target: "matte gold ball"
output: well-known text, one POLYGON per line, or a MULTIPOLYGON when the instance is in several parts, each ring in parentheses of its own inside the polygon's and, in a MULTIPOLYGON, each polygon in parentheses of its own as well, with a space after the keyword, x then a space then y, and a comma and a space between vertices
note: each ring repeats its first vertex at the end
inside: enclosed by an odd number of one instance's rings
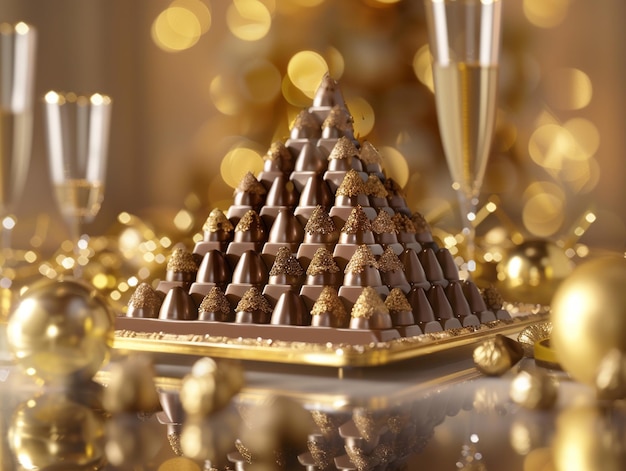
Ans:
POLYGON ((524 242, 509 251, 497 266, 498 287, 506 301, 549 305, 555 291, 563 280, 573 271, 573 265, 571 260, 562 249, 552 242, 544 240, 533 240, 524 242))
POLYGON ((594 387, 600 363, 610 350, 617 349, 626 353, 626 259, 619 257, 609 257, 586 262, 577 267, 573 272, 561 285, 554 296, 551 308, 551 319, 552 325, 551 344, 562 367, 576 379, 594 387))
POLYGON ((91 378, 109 358, 114 336, 114 314, 104 297, 88 283, 75 279, 44 280, 31 286, 23 295, 8 322, 7 333, 9 346, 18 364, 23 367, 26 373, 48 382, 61 381, 71 376, 91 378))

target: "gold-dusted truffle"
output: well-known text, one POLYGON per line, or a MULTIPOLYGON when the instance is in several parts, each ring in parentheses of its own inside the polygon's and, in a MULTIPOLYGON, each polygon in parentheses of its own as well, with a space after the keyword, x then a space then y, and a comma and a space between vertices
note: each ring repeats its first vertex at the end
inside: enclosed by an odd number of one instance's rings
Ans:
POLYGON ((366 140, 362 143, 360 153, 360 158, 363 163, 367 165, 374 164, 382 165, 382 158, 377 148, 370 142, 366 140))
POLYGON ((210 213, 208 217, 203 226, 203 231, 211 233, 218 232, 232 232, 234 228, 233 224, 219 208, 214 208, 210 213))
POLYGON ((262 222, 260 217, 256 210, 250 209, 244 214, 238 222, 235 228, 235 232, 246 232, 256 230, 262 228, 262 222))
POLYGON ((320 124, 315 116, 307 110, 303 108, 296 116, 293 122, 291 127, 292 135, 295 133, 299 137, 312 137, 318 135, 320 130, 320 124))
POLYGON ((329 160, 338 159, 350 159, 358 155, 358 151, 353 141, 345 136, 341 136, 338 140, 332 149, 328 157, 329 160))
POLYGON ((378 261, 379 270, 382 272, 400 271, 404 269, 404 266, 402 262, 396 254, 391 247, 386 247, 385 249, 379 258, 378 261))
POLYGON ((236 309, 237 312, 254 312, 259 311, 265 313, 272 313, 272 307, 262 293, 257 287, 253 286, 246 291, 241 299, 238 303, 236 309))
POLYGON ((321 125, 322 129, 327 128, 335 128, 343 134, 352 134, 353 130, 353 119, 345 107, 335 104, 332 108, 328 115, 321 125))
POLYGON ((306 275, 310 276, 321 275, 327 273, 338 273, 340 269, 332 254, 328 249, 322 247, 317 249, 306 271, 306 275))
POLYGON ((249 171, 248 171, 241 180, 235 191, 240 192, 250 193, 256 195, 266 195, 267 191, 261 182, 249 171))
POLYGON ((168 272, 175 273, 194 273, 197 271, 198 267, 196 260, 191 252, 181 247, 176 247, 168 260, 166 268, 168 272))
POLYGON ((414 234, 417 232, 415 227, 409 216, 400 212, 396 212, 392 217, 392 219, 398 231, 408 233, 414 234))
POLYGON ((481 293, 486 305, 489 310, 496 311, 502 308, 504 302, 502 297, 499 291, 493 286, 489 286, 482 289, 481 293))
POLYGON ((365 193, 365 183, 357 171, 352 169, 347 171, 341 183, 337 189, 335 193, 336 196, 341 196, 352 197, 360 195, 365 193))
POLYGON ((395 224, 390 214, 386 211, 381 209, 377 214, 371 224, 372 231, 378 234, 385 234, 390 233, 395 234, 398 232, 395 224))
POLYGON ((343 303, 339 297, 336 288, 329 286, 324 286, 319 296, 311 309, 311 315, 314 316, 327 313, 331 315, 335 322, 332 324, 339 325, 345 325, 348 318, 348 314, 343 303))
POLYGON ((388 195, 388 193, 379 177, 375 175, 370 174, 365 184, 365 194, 372 197, 381 198, 386 198, 388 195))
POLYGON ((342 233, 349 234, 355 234, 363 232, 372 230, 371 222, 366 214, 363 209, 361 205, 357 205, 350 213, 344 225, 341 230, 342 233))
POLYGON ((371 318, 375 314, 380 313, 389 315, 389 311, 382 298, 378 292, 373 287, 368 286, 363 288, 362 292, 359 296, 351 311, 351 317, 355 318, 359 318, 361 317, 367 319, 371 318))
POLYGON ((558 383, 555 378, 540 371, 521 371, 516 376, 511 383, 510 392, 511 399, 517 404, 529 409, 547 409, 552 407, 558 398, 558 383))
POLYGON ((268 275, 273 276, 279 275, 300 276, 304 274, 304 270, 299 262, 288 247, 280 246, 278 250, 273 264, 268 275))
POLYGON ((288 161, 292 159, 292 157, 284 142, 279 140, 280 141, 274 141, 270 146, 264 157, 265 160, 276 161, 288 161))
POLYGON ((389 311, 401 312, 412 311, 412 307, 409 302, 406 296, 402 290, 398 288, 393 288, 384 300, 384 304, 385 304, 389 311))
POLYGON ((142 309, 154 311, 158 314, 158 313, 162 300, 152 287, 147 282, 142 282, 137 287, 129 299, 128 303, 128 307, 134 309, 142 309))
POLYGON ((360 244, 357 248, 355 252, 346 266, 344 273, 361 273, 368 267, 379 268, 378 262, 369 247, 364 244, 360 244))
POLYGON ((226 316, 230 313, 231 308, 227 298, 226 297, 224 292, 217 286, 213 286, 202 300, 199 306, 199 312, 205 312, 220 313, 226 316))
POLYGON ((474 363, 479 371, 486 375, 493 376, 499 376, 505 373, 523 357, 523 350, 520 344, 516 341, 498 333, 496 336, 485 341, 480 345, 474 349, 473 356, 474 363))
POLYGON ((523 346, 524 354, 527 357, 533 358, 534 354, 535 344, 540 341, 550 338, 552 331, 552 324, 548 322, 533 324, 524 328, 518 335, 517 341, 523 346))
POLYGON ((304 228, 305 233, 312 234, 328 234, 333 233, 336 229, 334 221, 327 212, 321 205, 317 205, 313 210, 304 228))
POLYGON ((417 233, 421 234, 426 233, 432 232, 430 226, 423 215, 418 212, 413 212, 410 218, 415 228, 417 233))

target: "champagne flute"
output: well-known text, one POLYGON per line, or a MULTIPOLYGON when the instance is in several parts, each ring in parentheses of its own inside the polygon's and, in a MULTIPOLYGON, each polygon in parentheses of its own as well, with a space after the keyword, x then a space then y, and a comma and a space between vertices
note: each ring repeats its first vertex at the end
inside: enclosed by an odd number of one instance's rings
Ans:
POLYGON ((475 220, 478 201, 489 155, 495 124, 501 19, 501 0, 425 0, 426 16, 432 60, 436 107, 442 144, 462 213, 463 231, 466 247, 466 267, 469 277, 476 268, 475 251, 475 220))
POLYGON ((68 224, 74 243, 75 258, 73 264, 74 277, 82 277, 82 267, 87 263, 87 257, 79 256, 87 246, 88 237, 83 236, 83 224, 92 222, 99 211, 104 197, 104 191, 112 100, 108 96, 96 93, 88 96, 50 91, 44 96, 45 106, 44 114, 47 137, 48 159, 51 180, 59 209, 68 224))
POLYGON ((16 223, 15 207, 22 194, 28 171, 31 153, 33 113, 33 88, 35 80, 35 67, 37 35, 33 27, 23 22, 14 24, 0 23, 0 228, 2 255, 6 262, 12 260, 11 250, 12 246, 11 239, 12 231, 16 223))

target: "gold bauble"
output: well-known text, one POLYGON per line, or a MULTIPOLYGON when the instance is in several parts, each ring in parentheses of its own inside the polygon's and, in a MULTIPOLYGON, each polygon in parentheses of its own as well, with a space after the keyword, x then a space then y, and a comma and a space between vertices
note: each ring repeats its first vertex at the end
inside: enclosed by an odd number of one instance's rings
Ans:
POLYGON ((544 240, 531 240, 522 243, 509 251, 497 266, 498 288, 507 301, 549 305, 555 291, 563 280, 572 272, 573 263, 563 250, 554 243, 544 240))
POLYGON ((91 285, 76 279, 44 280, 31 286, 24 294, 8 322, 7 331, 9 346, 17 362, 28 374, 48 382, 65 380, 70 377, 91 378, 108 359, 114 338, 114 314, 104 298, 91 285))
POLYGON ((619 257, 609 257, 586 262, 577 267, 573 272, 561 285, 554 296, 550 315, 552 324, 551 345, 563 369, 576 379, 594 387, 600 363, 610 350, 617 349, 626 353, 626 259, 619 257))
POLYGON ((102 416, 95 414, 93 410, 58 393, 52 393, 29 399, 17 407, 13 416, 8 433, 8 442, 18 462, 25 469, 67 470, 90 469, 100 469, 104 462, 104 422, 102 416))

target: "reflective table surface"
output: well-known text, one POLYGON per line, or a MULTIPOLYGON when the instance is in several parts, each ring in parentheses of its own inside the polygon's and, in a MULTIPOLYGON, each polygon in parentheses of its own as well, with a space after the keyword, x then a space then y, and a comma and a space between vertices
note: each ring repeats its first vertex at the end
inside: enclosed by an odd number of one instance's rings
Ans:
POLYGON ((251 362, 243 364, 246 384, 225 408, 201 420, 188 420, 178 398, 181 381, 198 357, 152 354, 154 381, 161 400, 161 410, 116 414, 105 411, 100 400, 110 378, 110 367, 126 357, 120 351, 92 382, 79 383, 65 389, 39 385, 8 360, 0 368, 0 458, 1 470, 43 469, 48 470, 279 470, 411 470, 418 469, 519 470, 555 470, 626 469, 626 406, 620 401, 610 403, 598 402, 592 389, 569 379, 564 372, 542 368, 526 357, 502 377, 483 377, 473 365, 471 346, 383 367, 344 369, 317 367, 293 367, 251 362), (521 370, 533 372, 538 368, 558 379, 558 398, 554 406, 543 410, 527 409, 510 400, 511 382, 521 370))

